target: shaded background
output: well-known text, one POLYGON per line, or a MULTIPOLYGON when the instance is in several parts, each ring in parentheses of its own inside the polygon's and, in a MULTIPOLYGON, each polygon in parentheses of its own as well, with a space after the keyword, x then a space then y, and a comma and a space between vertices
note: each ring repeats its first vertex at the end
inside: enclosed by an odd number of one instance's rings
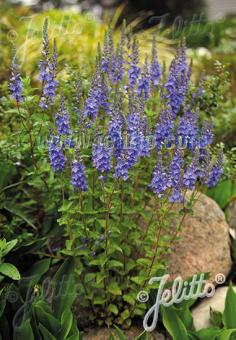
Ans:
MULTIPOLYGON (((151 16, 160 16, 168 14, 168 20, 171 22, 178 16, 188 19, 192 16, 200 13, 211 20, 221 19, 223 17, 230 14, 236 13, 236 0, 223 0, 225 1, 217 0, 129 0, 125 1, 121 0, 80 0, 82 1, 74 0, 24 0, 20 1, 16 0, 8 0, 6 1, 0 1, 0 3, 18 4, 22 4, 30 6, 36 10, 39 10, 52 8, 72 8, 78 11, 91 11, 96 15, 101 17, 104 9, 105 10, 113 14, 116 7, 122 4, 126 4, 123 16, 134 17, 139 15, 145 15, 147 19, 151 16)), ((144 23, 148 26, 148 20, 144 23)))

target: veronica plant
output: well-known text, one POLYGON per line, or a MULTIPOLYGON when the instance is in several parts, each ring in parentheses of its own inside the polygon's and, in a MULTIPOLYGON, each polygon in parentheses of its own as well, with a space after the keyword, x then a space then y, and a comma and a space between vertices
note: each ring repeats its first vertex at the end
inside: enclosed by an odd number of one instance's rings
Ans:
MULTIPOLYGON (((223 171, 223 156, 212 154, 211 149, 213 138, 211 125, 199 119, 202 99, 202 90, 196 89, 191 81, 191 65, 187 61, 185 44, 180 45, 168 71, 164 71, 158 60, 157 50, 154 38, 151 58, 146 57, 144 65, 139 62, 139 51, 137 39, 129 36, 123 26, 120 42, 115 47, 111 30, 106 33, 103 51, 99 48, 94 71, 90 86, 80 78, 78 83, 71 82, 71 91, 66 91, 56 80, 56 70, 57 60, 55 44, 51 57, 46 23, 43 34, 43 59, 40 63, 40 78, 42 82, 42 91, 39 104, 43 112, 47 112, 51 127, 48 143, 48 153, 52 171, 60 186, 62 194, 59 223, 64 229, 65 248, 57 250, 62 255, 75 257, 78 289, 78 318, 81 323, 91 322, 122 325, 128 327, 135 316, 143 315, 146 306, 137 302, 136 297, 139 290, 148 289, 148 280, 166 267, 162 256, 170 250, 186 214, 190 209, 199 189, 216 185, 223 171), (172 208, 178 202, 181 207, 177 214, 172 208)), ((19 93, 20 85, 14 86, 15 78, 11 78, 11 88, 13 97, 21 99, 19 93)))

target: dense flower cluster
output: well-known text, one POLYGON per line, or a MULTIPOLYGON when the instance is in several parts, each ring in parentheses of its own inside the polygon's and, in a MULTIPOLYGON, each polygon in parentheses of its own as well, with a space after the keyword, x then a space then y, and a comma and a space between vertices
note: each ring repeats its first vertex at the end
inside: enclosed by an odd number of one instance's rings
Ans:
POLYGON ((57 136, 51 136, 51 138, 49 142, 49 153, 50 163, 52 168, 54 172, 62 172, 65 170, 66 160, 66 159, 63 152, 63 147, 62 149, 60 138, 57 136))
POLYGON ((39 78, 43 84, 43 88, 39 106, 44 109, 48 109, 48 105, 53 105, 56 94, 56 90, 58 85, 58 81, 56 80, 57 70, 57 52, 56 41, 54 40, 52 55, 50 56, 49 44, 48 33, 48 22, 49 21, 45 20, 43 31, 43 36, 42 59, 39 63, 39 70, 40 68, 39 78))
POLYGON ((16 55, 14 55, 12 62, 11 71, 10 84, 10 88, 12 96, 16 101, 18 103, 23 101, 22 90, 22 84, 19 71, 17 59, 16 55))
POLYGON ((76 191, 80 189, 82 191, 86 191, 87 189, 87 184, 86 179, 85 168, 82 162, 83 161, 74 160, 72 164, 72 170, 71 179, 71 183, 76 191))
POLYGON ((56 123, 57 129, 59 134, 64 135, 68 135, 70 134, 70 130, 69 117, 68 113, 65 107, 65 105, 64 96, 62 96, 59 109, 57 114, 55 116, 56 123))
POLYGON ((108 172, 111 170, 111 149, 103 144, 101 143, 97 144, 94 144, 93 146, 93 150, 92 154, 93 162, 94 167, 101 173, 108 172))
MULTIPOLYGON (((126 45, 124 32, 116 49, 109 30, 105 35, 104 50, 99 52, 96 69, 85 103, 84 110, 79 113, 88 128, 95 126, 97 131, 101 128, 101 135, 106 139, 102 142, 94 140, 91 157, 93 165, 99 173, 99 178, 105 179, 110 172, 114 178, 127 181, 133 166, 138 163, 141 158, 157 157, 156 165, 153 171, 150 186, 154 193, 159 197, 168 194, 170 202, 183 202, 185 190, 194 190, 198 182, 204 183, 209 187, 217 184, 222 173, 222 161, 218 160, 216 164, 212 164, 208 150, 213 140, 212 126, 208 123, 199 124, 199 109, 192 95, 188 96, 188 91, 190 82, 191 66, 187 63, 185 46, 181 45, 176 56, 172 62, 167 76, 163 76, 161 67, 158 60, 155 38, 150 65, 146 57, 143 67, 139 64, 139 57, 138 44, 135 38, 132 43, 128 40, 126 45), (160 94, 159 113, 155 128, 148 129, 149 122, 146 113, 146 104, 155 90, 160 94), (154 145, 151 145, 148 138, 150 133, 154 136, 154 145), (162 79, 167 79, 163 84, 162 79), (102 125, 99 124, 101 118, 102 125)), ((82 161, 74 161, 72 165, 72 177, 71 182, 75 189, 86 190, 85 168, 82 161)), ((56 122, 58 133, 62 135, 70 134, 69 119, 63 102, 56 116, 56 122)))
POLYGON ((222 166, 223 158, 221 153, 217 161, 212 167, 210 170, 210 172, 206 181, 206 184, 208 188, 209 188, 216 185, 218 182, 220 178, 223 173, 223 168, 222 166))
MULTIPOLYGON (((208 122, 199 123, 199 114, 200 108, 196 96, 201 97, 204 90, 202 81, 199 89, 193 90, 193 85, 190 80, 191 74, 191 66, 187 61, 185 44, 180 45, 166 75, 158 60, 156 42, 154 38, 151 58, 146 57, 144 63, 140 63, 139 50, 137 40, 126 33, 123 26, 120 42, 115 46, 111 30, 106 31, 103 51, 99 46, 94 74, 86 97, 80 80, 76 90, 78 107, 72 109, 78 114, 78 131, 96 132, 92 143, 90 160, 98 173, 98 177, 103 179, 114 178, 127 181, 132 174, 132 169, 143 157, 147 165, 153 164, 152 159, 156 160, 149 186, 158 197, 167 195, 170 202, 183 201, 186 190, 195 190, 197 183, 204 184, 208 187, 215 186, 223 172, 223 159, 221 155, 215 163, 209 149, 213 140, 212 125, 208 122), (102 140, 98 140, 98 136, 102 136, 102 140), (151 114, 147 113, 152 108, 151 114)), ((76 144, 76 140, 66 107, 68 98, 62 96, 59 107, 55 117, 56 136, 52 136, 49 142, 49 157, 52 168, 55 172, 64 171, 67 163, 71 165, 71 183, 75 190, 87 191, 86 171, 83 161, 83 150, 76 144), (71 154, 75 153, 80 149, 80 158, 75 160, 70 164, 71 154)), ((50 52, 46 21, 44 25, 42 59, 40 63, 40 78, 43 84, 40 106, 46 108, 54 102, 58 84, 56 80, 57 68, 57 54, 55 42, 51 57, 50 52)), ((16 59, 14 57, 12 65, 12 75, 10 81, 11 92, 18 103, 22 100, 22 87, 16 59)))

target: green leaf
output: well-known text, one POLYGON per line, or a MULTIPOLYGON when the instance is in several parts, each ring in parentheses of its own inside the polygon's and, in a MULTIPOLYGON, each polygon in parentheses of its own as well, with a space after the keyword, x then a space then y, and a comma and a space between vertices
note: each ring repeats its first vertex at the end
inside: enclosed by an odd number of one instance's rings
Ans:
POLYGON ((190 330, 194 331, 195 330, 193 322, 193 318, 191 313, 188 307, 187 306, 184 308, 180 308, 176 309, 176 311, 178 315, 184 324, 186 328, 186 329, 190 331, 190 330))
POLYGON ((12 240, 6 243, 5 247, 2 252, 2 256, 5 256, 7 254, 14 248, 18 241, 16 240, 18 239, 13 239, 15 240, 12 240))
POLYGON ((37 301, 34 305, 35 312, 38 320, 48 331, 55 335, 60 331, 61 325, 59 321, 54 316, 43 309, 43 305, 41 305, 40 300, 38 303, 37 301))
POLYGON ((123 332, 119 327, 115 326, 114 325, 115 329, 115 333, 117 334, 119 340, 127 340, 127 338, 123 332))
POLYGON ((120 318, 121 316, 122 320, 125 320, 129 318, 130 314, 129 310, 127 309, 126 309, 121 313, 120 318))
POLYGON ((235 337, 236 333, 236 329, 225 329, 221 331, 217 337, 217 340, 231 340, 232 335, 234 335, 235 337))
POLYGON ((33 223, 33 221, 26 216, 22 211, 16 208, 11 207, 10 209, 10 207, 5 205, 4 208, 12 214, 17 216, 19 217, 25 222, 33 229, 36 231, 38 231, 38 230, 37 226, 33 223))
POLYGON ((220 332, 221 331, 217 328, 206 328, 208 329, 203 329, 197 332, 192 333, 196 336, 197 339, 202 340, 210 340, 208 339, 214 340, 216 339, 220 332))
POLYGON ((225 309, 223 313, 223 322, 226 328, 228 329, 232 329, 236 328, 236 294, 233 289, 232 284, 230 284, 227 293, 225 305, 225 309))
POLYGON ((8 295, 7 292, 9 291, 6 291, 6 288, 2 288, 0 292, 0 320, 4 312, 7 300, 8 295))
MULTIPOLYGON (((31 286, 33 286, 38 283, 40 279, 49 269, 51 262, 51 260, 49 259, 44 259, 39 261, 38 261, 35 263, 33 265, 28 271, 24 273, 24 277, 25 277, 30 279, 31 286)), ((28 286, 28 283, 27 284, 28 286)))
POLYGON ((24 339, 29 340, 34 340, 34 334, 31 326, 30 321, 28 318, 27 320, 23 321, 19 327, 15 327, 13 335, 13 340, 20 340, 24 339))
POLYGON ((108 285, 108 292, 114 295, 122 295, 122 292, 118 284, 116 284, 118 283, 114 281, 112 282, 108 285))
POLYGON ((145 267, 149 267, 150 266, 150 262, 151 262, 149 259, 141 258, 136 261, 137 263, 138 264, 139 264, 145 267))
POLYGON ((110 260, 108 263, 108 265, 110 269, 115 268, 119 268, 117 267, 123 268, 123 263, 119 261, 115 260, 110 260))
POLYGON ((99 255, 98 254, 97 258, 91 261, 90 260, 90 265, 97 265, 101 267, 105 267, 104 266, 107 261, 107 259, 106 254, 103 253, 99 255))
POLYGON ((217 185, 217 186, 208 190, 207 195, 216 201, 223 210, 229 203, 232 197, 236 192, 236 185, 230 180, 226 180, 221 182, 217 185))
POLYGON ((17 268, 13 265, 9 263, 4 263, 0 264, 0 273, 14 280, 20 280, 21 277, 19 272, 17 268))
POLYGON ((132 277, 131 280, 132 281, 139 285, 140 286, 142 286, 146 280, 146 276, 134 276, 136 277, 132 277))
POLYGON ((184 324, 179 317, 176 312, 172 307, 167 307, 169 308, 162 307, 161 310, 162 317, 163 319, 163 323, 165 327, 174 340, 189 340, 188 336, 187 331, 184 324))
POLYGON ((94 298, 93 301, 94 305, 104 305, 105 301, 106 303, 106 298, 105 298, 101 296, 98 296, 94 298))
POLYGON ((0 174, 1 172, 0 181, 0 190, 4 188, 8 183, 12 183, 13 178, 15 175, 17 171, 16 172, 16 167, 11 164, 6 164, 6 162, 1 162, 0 165, 0 174))
POLYGON ((116 315, 120 312, 119 311, 116 305, 112 304, 111 303, 108 307, 108 311, 116 315))
POLYGON ((136 299, 135 297, 129 294, 125 294, 124 296, 123 294, 123 300, 127 302, 131 305, 135 305, 136 299))
POLYGON ((73 324, 73 315, 70 308, 66 308, 63 313, 62 315, 61 322, 62 328, 59 338, 63 340, 67 338, 67 336, 70 332, 71 328, 73 324))
POLYGON ((40 323, 38 328, 40 332, 42 335, 43 339, 48 340, 57 340, 56 337, 55 337, 41 324, 40 323))
POLYGON ((58 270, 54 276, 52 281, 53 293, 53 299, 52 304, 54 313, 57 318, 61 318, 63 312, 65 307, 71 308, 71 306, 76 296, 76 290, 74 276, 74 258, 69 257, 61 266, 58 270))
POLYGON ((210 308, 210 319, 213 326, 220 327, 221 329, 223 321, 222 320, 223 316, 221 312, 215 311, 211 309, 213 308, 210 308))
POLYGON ((111 244, 110 245, 108 250, 108 254, 111 255, 118 251, 118 252, 123 253, 123 252, 122 248, 117 245, 113 243, 111 244))

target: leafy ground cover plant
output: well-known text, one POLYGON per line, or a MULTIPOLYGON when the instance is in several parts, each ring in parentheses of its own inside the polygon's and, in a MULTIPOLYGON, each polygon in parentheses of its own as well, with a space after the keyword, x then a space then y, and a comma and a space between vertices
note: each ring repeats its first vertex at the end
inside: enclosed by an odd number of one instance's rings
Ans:
MULTIPOLYGON (((144 314, 146 304, 139 304, 135 297, 140 290, 154 288, 147 285, 150 278, 165 270, 165 265, 162 255, 170 250, 186 215, 190 213, 198 189, 216 185, 223 171, 223 153, 213 154, 211 147, 213 136, 210 123, 201 120, 199 114, 204 104, 203 81, 196 89, 191 81, 191 65, 187 62, 185 45, 181 44, 167 72, 159 63, 155 40, 153 41, 152 56, 143 63, 139 62, 139 47, 136 37, 132 37, 124 25, 119 43, 115 45, 111 29, 106 32, 103 49, 99 45, 96 64, 90 83, 83 77, 83 73, 71 72, 66 79, 58 79, 58 57, 56 42, 50 43, 47 29, 48 24, 45 20, 43 31, 42 57, 39 63, 40 89, 32 88, 28 77, 22 80, 16 54, 13 58, 10 82, 13 112, 18 118, 18 125, 13 127, 18 131, 12 138, 20 137, 21 166, 30 162, 30 171, 24 178, 28 183, 28 205, 40 203, 42 215, 53 214, 53 228, 48 227, 48 219, 38 226, 25 218, 25 222, 31 226, 39 242, 34 244, 32 235, 25 237, 35 253, 41 247, 39 255, 51 257, 55 261, 69 257, 75 258, 75 268, 77 292, 76 315, 81 327, 93 323, 129 327, 133 319, 144 314), (175 212, 171 209, 175 203, 180 203, 181 211, 175 212), (175 222, 175 230, 170 229, 175 222), (48 158, 52 169, 46 162, 48 158)), ((4 195, 10 189, 7 183, 3 191, 4 195)), ((16 160, 16 151, 8 158, 16 160)), ((22 186, 22 180, 16 184, 22 186)), ((5 140, 3 145, 8 148, 5 140)))
POLYGON ((235 312, 236 302, 236 295, 231 284, 228 289, 226 299, 224 312, 222 313, 218 311, 211 310, 211 319, 212 327, 211 327, 197 331, 194 326, 193 319, 189 308, 190 308, 192 303, 186 302, 180 307, 162 307, 162 317, 164 325, 174 340, 195 339, 203 340, 204 339, 220 340, 235 339, 236 331, 236 326, 235 319, 233 316, 235 312))

